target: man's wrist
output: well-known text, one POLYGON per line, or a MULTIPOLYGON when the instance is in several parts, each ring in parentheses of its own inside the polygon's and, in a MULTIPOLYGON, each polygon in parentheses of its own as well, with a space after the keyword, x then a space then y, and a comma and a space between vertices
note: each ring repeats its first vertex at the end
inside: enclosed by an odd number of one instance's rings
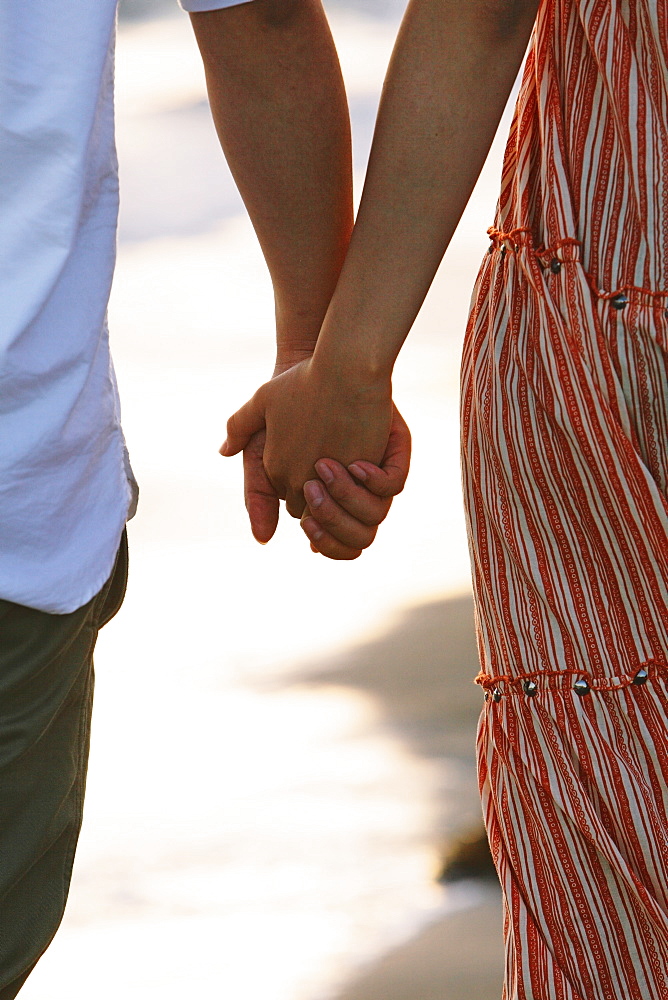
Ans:
POLYGON ((279 375, 300 363, 307 360, 312 357, 313 349, 294 352, 288 352, 284 353, 280 351, 277 352, 274 369, 272 378, 279 375))
POLYGON ((328 305, 322 298, 316 303, 300 301, 296 304, 293 298, 288 307, 277 305, 276 310, 276 359, 274 376, 312 357, 328 305))

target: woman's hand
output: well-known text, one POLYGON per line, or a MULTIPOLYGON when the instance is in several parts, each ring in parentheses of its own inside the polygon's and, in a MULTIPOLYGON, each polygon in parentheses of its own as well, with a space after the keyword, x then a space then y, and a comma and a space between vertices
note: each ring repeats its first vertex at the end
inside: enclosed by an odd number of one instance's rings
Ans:
POLYGON ((245 448, 253 435, 265 428, 264 465, 268 479, 278 496, 285 499, 288 512, 295 517, 301 517, 305 507, 303 488, 307 480, 316 478, 315 462, 322 458, 331 458, 346 466, 358 460, 379 464, 386 452, 393 415, 390 381, 378 383, 351 373, 323 372, 311 357, 264 384, 228 421, 228 435, 220 453, 230 457, 245 448))
POLYGON ((410 432, 398 410, 394 406, 393 421, 387 448, 380 467, 358 460, 347 469, 331 459, 319 460, 315 466, 321 481, 311 480, 305 484, 304 491, 308 506, 301 519, 301 525, 310 541, 312 550, 335 560, 349 560, 357 558, 374 540, 378 526, 388 514, 393 498, 403 490, 410 466, 411 442, 410 432))

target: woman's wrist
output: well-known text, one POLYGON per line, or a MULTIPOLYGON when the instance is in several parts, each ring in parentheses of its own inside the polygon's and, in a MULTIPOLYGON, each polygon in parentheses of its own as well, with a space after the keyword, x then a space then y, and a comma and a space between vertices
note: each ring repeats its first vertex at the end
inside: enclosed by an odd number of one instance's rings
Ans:
POLYGON ((361 393, 391 399, 391 384, 394 359, 378 358, 360 341, 347 342, 344 338, 331 340, 321 335, 310 363, 311 370, 315 378, 324 380, 329 384, 336 384, 343 391, 349 390, 357 394, 361 393))

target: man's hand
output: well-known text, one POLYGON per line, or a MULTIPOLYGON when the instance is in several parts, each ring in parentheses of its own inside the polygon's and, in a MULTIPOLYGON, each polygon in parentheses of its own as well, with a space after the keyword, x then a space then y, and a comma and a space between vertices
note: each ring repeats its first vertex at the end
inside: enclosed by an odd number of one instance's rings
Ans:
MULTIPOLYGON (((362 460, 350 466, 350 473, 338 462, 328 459, 315 462, 320 481, 314 479, 305 485, 305 496, 308 506, 303 515, 301 523, 314 551, 338 560, 356 559, 375 537, 377 528, 387 515, 394 497, 403 489, 409 469, 411 444, 409 428, 395 407, 388 445, 380 468, 362 460), (321 490, 322 499, 318 498, 313 490, 321 490)), ((279 497, 266 474, 263 463, 265 430, 253 435, 244 451, 244 468, 245 500, 253 535, 261 543, 267 543, 275 532, 279 515, 279 497)))
MULTIPOLYGON (((263 428, 252 436, 243 451, 244 485, 244 498, 252 533, 256 540, 265 545, 274 535, 279 520, 279 495, 272 485, 266 473, 263 462, 266 433, 263 428)), ((312 350, 308 348, 296 349, 292 348, 288 354, 278 352, 272 378, 276 377, 312 355, 312 350)))

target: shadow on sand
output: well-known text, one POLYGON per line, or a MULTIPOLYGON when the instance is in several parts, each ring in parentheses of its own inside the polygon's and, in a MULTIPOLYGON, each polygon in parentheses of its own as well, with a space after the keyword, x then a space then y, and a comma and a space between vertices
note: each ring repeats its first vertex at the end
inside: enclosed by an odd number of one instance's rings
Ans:
POLYGON ((309 682, 348 687, 367 692, 379 701, 387 724, 408 746, 412 753, 427 758, 457 757, 472 763, 474 756, 475 730, 482 703, 482 690, 473 682, 479 668, 474 631, 472 598, 467 595, 446 600, 429 603, 408 610, 386 634, 344 655, 320 664, 308 677, 309 682))
MULTIPOLYGON (((300 683, 334 685, 365 692, 377 701, 386 727, 413 754, 442 765, 445 776, 438 806, 439 828, 434 830, 435 844, 451 866, 468 851, 467 845, 482 831, 475 768, 475 731, 482 704, 482 689, 473 683, 478 670, 471 597, 467 595, 410 609, 387 634, 341 656, 317 665, 300 683)), ((457 874, 485 879, 485 888, 479 905, 443 918, 420 932, 416 938, 391 952, 344 990, 338 1000, 493 1000, 501 995, 502 955, 500 894, 488 851, 475 849, 469 867, 457 874)))

